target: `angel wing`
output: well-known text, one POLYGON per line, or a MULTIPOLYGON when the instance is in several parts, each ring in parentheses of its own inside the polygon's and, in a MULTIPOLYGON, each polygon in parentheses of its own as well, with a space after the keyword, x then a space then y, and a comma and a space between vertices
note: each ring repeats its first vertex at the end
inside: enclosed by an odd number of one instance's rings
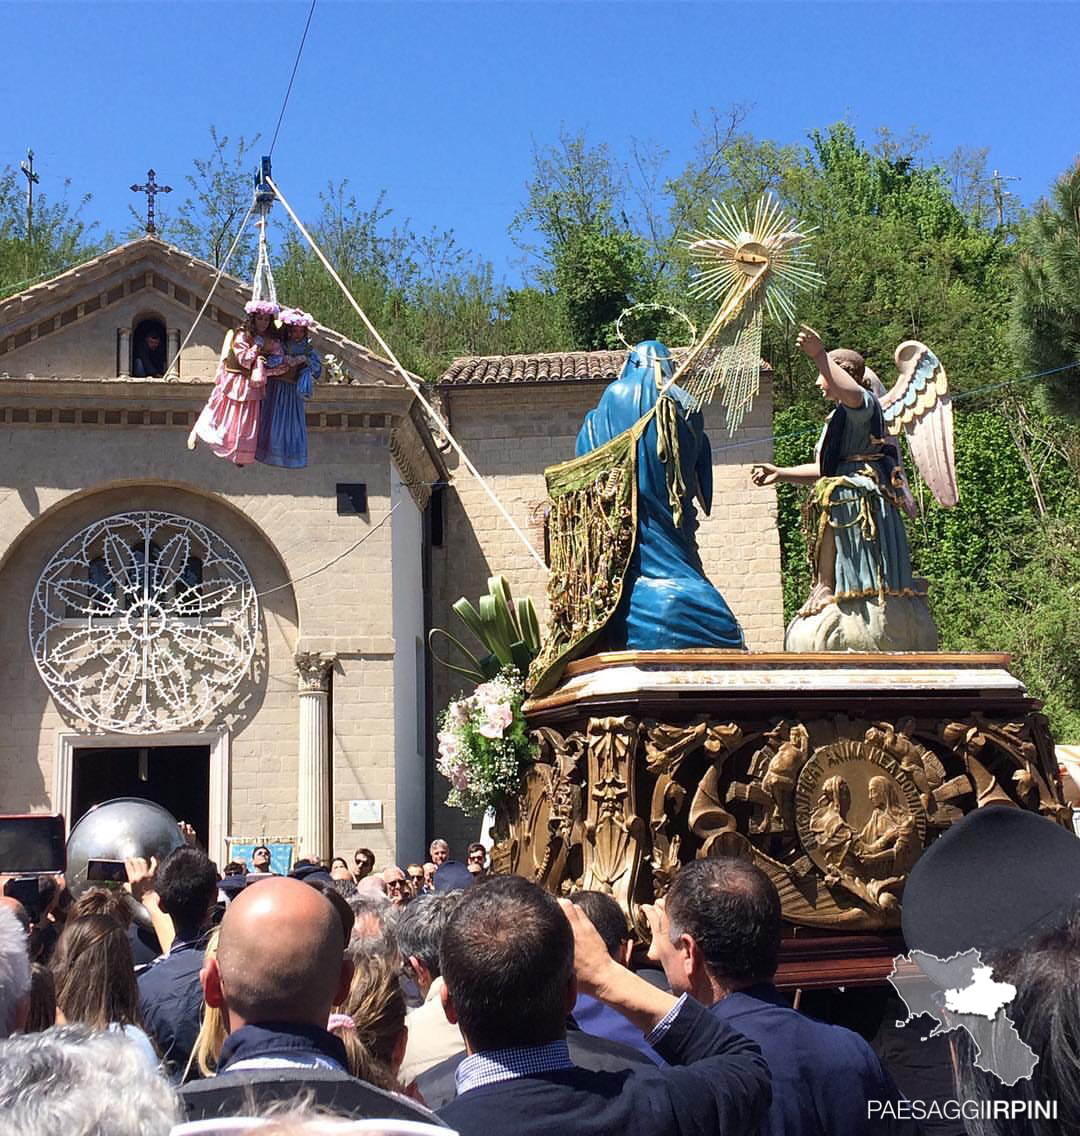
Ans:
MULTIPOLYGON (((901 472, 900 484, 896 487, 900 500, 900 504, 906 514, 914 520, 918 515, 918 507, 909 487, 904 464, 903 454, 898 440, 890 435, 883 442, 893 453, 896 465, 901 472)), ((886 391, 883 382, 870 367, 866 366, 864 372, 864 380, 869 382, 871 391, 884 406, 886 391)))
POLYGON ((893 354, 899 373, 896 383, 881 399, 887 430, 894 436, 905 433, 917 468, 940 505, 950 507, 958 502, 958 489, 955 470, 952 405, 945 371, 940 361, 925 344, 914 340, 901 343, 893 354))

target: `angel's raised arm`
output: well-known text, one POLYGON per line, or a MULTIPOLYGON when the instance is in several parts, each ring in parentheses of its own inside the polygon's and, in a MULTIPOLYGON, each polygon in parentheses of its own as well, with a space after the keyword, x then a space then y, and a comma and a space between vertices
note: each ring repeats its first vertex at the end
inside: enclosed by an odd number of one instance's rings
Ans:
POLYGON ((825 396, 845 406, 855 408, 862 407, 864 400, 864 392, 862 387, 845 371, 834 363, 825 350, 821 338, 815 330, 804 324, 800 328, 796 344, 816 365, 820 374, 826 381, 825 396))

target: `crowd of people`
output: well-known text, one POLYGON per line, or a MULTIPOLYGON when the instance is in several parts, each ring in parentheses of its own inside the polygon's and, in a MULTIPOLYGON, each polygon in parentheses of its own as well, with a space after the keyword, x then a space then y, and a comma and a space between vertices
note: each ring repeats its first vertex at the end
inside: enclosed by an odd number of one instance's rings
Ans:
MULTIPOLYGON (((651 953, 644 959, 622 909, 608 893, 583 891, 558 900, 521 877, 490 875, 483 845, 470 846, 464 862, 453 860, 445 841, 435 840, 427 863, 377 870, 369 849, 325 863, 307 859, 279 877, 260 853, 222 874, 199 847, 187 843, 157 862, 130 861, 125 889, 90 888, 73 901, 59 880, 42 879, 33 911, 7 896, 0 909, 0 1132, 159 1136, 214 1130, 314 1131, 312 1117, 378 1118, 381 1131, 455 1131, 467 1136, 560 1132, 627 1136, 696 1133, 832 1136, 918 1131, 917 1121, 881 1056, 858 1032, 801 1013, 775 985, 782 935, 780 898, 768 876, 748 860, 709 858, 683 865, 663 900, 643 908, 651 929, 651 953), (140 964, 136 947, 150 933, 157 938, 157 957, 140 964)), ((1073 1131, 1077 1034, 1068 1032, 1075 924, 1059 910, 1056 929, 1010 966, 1032 1035, 1042 1038, 1043 1081, 1032 1092, 1054 1093, 1071 1113, 1045 1128, 1012 1119, 1011 1132, 1073 1131)), ((933 909, 942 879, 929 852, 923 908, 933 909)), ((981 1121, 968 1129, 983 1136, 1000 1130, 981 1121)), ((985 1076, 964 1081, 989 1094, 985 1076)))

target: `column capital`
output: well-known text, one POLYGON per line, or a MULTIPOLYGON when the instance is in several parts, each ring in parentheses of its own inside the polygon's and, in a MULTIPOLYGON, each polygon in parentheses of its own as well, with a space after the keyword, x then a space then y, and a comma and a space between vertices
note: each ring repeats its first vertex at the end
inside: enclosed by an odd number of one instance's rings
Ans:
POLYGON ((304 693, 326 693, 329 688, 329 679, 330 673, 337 659, 337 654, 330 652, 299 652, 294 656, 298 674, 299 692, 304 693))

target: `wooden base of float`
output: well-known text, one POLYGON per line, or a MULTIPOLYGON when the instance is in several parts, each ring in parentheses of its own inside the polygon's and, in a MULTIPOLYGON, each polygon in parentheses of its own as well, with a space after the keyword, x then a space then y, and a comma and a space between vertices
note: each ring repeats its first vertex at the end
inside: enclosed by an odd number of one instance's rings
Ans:
POLYGON ((779 983, 807 987, 882 982, 904 947, 899 933, 903 886, 910 868, 926 846, 967 812, 991 803, 1007 803, 1067 822, 1046 722, 1001 654, 766 654, 707 650, 600 654, 571 664, 559 689, 524 706, 540 758, 527 772, 522 796, 497 817, 496 869, 526 875, 557 895, 581 888, 607 891, 622 905, 639 939, 649 934, 641 906, 664 894, 678 865, 698 856, 749 856, 771 876, 780 893, 786 928, 779 983))

